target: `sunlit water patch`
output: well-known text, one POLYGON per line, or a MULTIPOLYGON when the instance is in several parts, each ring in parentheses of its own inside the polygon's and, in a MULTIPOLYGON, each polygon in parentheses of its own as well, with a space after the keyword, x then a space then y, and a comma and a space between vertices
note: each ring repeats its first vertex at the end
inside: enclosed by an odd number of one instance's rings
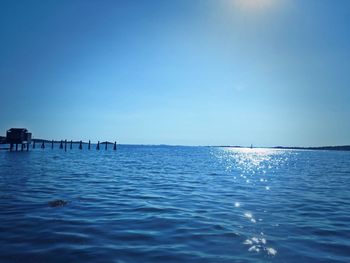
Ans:
POLYGON ((16 153, 0 152, 0 262, 180 262, 348 262, 350 255, 350 154, 345 152, 289 151, 283 150, 198 147, 138 146, 119 146, 117 151, 92 151, 75 149, 65 152, 58 149, 50 149, 16 153))

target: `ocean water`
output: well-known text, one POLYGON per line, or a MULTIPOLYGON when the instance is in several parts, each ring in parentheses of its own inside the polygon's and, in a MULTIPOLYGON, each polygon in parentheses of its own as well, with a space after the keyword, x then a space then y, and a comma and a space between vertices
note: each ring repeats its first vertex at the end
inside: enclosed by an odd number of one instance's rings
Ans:
POLYGON ((75 149, 65 152, 59 149, 36 149, 29 152, 14 152, 0 151, 0 262, 350 262, 350 152, 218 148, 209 147, 132 146, 122 145, 116 150, 83 150, 75 149), (57 206, 50 205, 53 200, 63 200, 68 203, 57 206))

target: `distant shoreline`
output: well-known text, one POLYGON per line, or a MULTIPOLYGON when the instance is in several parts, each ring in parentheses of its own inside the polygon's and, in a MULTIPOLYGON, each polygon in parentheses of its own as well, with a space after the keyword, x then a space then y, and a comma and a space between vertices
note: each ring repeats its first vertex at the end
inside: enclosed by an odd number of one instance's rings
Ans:
MULTIPOLYGON (((311 147, 287 147, 283 146, 267 147, 255 147, 257 148, 274 149, 278 149, 297 150, 322 150, 341 151, 350 151, 350 145, 345 145, 343 146, 329 146, 311 147)), ((218 147, 222 147, 239 148, 249 148, 251 147, 233 146, 215 146, 218 147)))
MULTIPOLYGON (((293 147, 285 146, 263 147, 254 147, 252 148, 273 149, 298 150, 320 150, 341 151, 350 151, 350 145, 344 145, 340 146, 329 146, 307 147, 299 147, 291 146, 293 147)), ((212 147, 233 148, 250 148, 249 146, 229 145, 209 145, 201 147, 212 147)), ((150 146, 183 146, 194 147, 194 145, 174 145, 161 144, 157 145, 153 144, 146 145, 148 144, 125 144, 123 145, 150 146)), ((32 139, 32 142, 41 143, 41 142, 48 143, 52 143, 52 142, 51 140, 41 139, 32 139)), ((7 144, 6 142, 6 138, 2 136, 0 136, 0 145, 3 144, 7 144)), ((80 143, 80 141, 72 141, 73 145, 74 144, 80 143)), ((54 140, 53 142, 55 143, 59 143, 62 141, 54 140)), ((9 148, 0 147, 0 150, 4 150, 9 148)), ((107 145, 108 144, 114 144, 111 142, 107 141, 107 145)), ((99 143, 104 144, 106 143, 106 141, 104 141, 99 143)), ((88 142, 81 142, 84 144, 88 144, 88 142)), ((67 141, 68 144, 71 141, 67 141)), ((91 144, 95 144, 97 143, 93 143, 91 144)), ((122 145, 124 144, 120 144, 118 145, 122 145)))

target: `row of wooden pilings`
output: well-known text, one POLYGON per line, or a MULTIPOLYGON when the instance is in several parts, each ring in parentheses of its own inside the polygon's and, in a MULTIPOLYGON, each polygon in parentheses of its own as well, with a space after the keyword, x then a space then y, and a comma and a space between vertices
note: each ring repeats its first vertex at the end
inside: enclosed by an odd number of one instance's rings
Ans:
MULTIPOLYGON (((64 150, 67 151, 67 144, 69 144, 69 148, 72 149, 73 149, 73 144, 77 143, 72 141, 72 139, 69 143, 67 140, 61 140, 59 143, 60 143, 59 148, 64 150)), ((112 144, 113 143, 106 142, 100 143, 100 141, 99 140, 96 146, 96 150, 100 150, 100 145, 103 144, 105 145, 105 150, 109 149, 108 148, 108 144, 112 144)), ((29 150, 29 143, 24 144, 24 143, 21 144, 21 151, 25 151, 24 150, 25 147, 28 152, 29 150)), ((14 145, 16 145, 16 146, 15 150, 18 151, 18 144, 12 144, 10 146, 10 151, 13 151, 14 145)), ((54 149, 54 144, 58 142, 56 142, 53 140, 52 139, 51 143, 46 141, 48 144, 51 144, 51 149, 54 149)), ((40 147, 41 149, 45 149, 46 148, 45 141, 43 141, 42 140, 40 147)), ((82 150, 83 148, 83 143, 81 140, 79 143, 79 149, 82 150)), ((113 150, 116 150, 117 146, 117 144, 115 141, 113 145, 113 150)), ((91 142, 89 139, 88 146, 88 150, 91 150, 91 142)), ((35 149, 36 147, 36 141, 33 141, 33 143, 32 148, 35 149)))

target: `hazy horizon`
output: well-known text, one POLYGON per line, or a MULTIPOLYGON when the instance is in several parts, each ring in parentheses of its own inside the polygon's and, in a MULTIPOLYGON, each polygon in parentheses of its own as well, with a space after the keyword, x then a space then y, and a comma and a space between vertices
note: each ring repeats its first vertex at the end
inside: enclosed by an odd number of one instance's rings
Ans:
POLYGON ((0 59, 0 136, 5 135, 7 129, 14 127, 27 127, 35 138, 113 141, 124 144, 210 145, 273 146, 321 146, 350 144, 350 73, 350 36, 348 32, 350 24, 350 1, 257 0, 101 1, 2 1, 0 5, 0 34, 1 40, 0 59))

